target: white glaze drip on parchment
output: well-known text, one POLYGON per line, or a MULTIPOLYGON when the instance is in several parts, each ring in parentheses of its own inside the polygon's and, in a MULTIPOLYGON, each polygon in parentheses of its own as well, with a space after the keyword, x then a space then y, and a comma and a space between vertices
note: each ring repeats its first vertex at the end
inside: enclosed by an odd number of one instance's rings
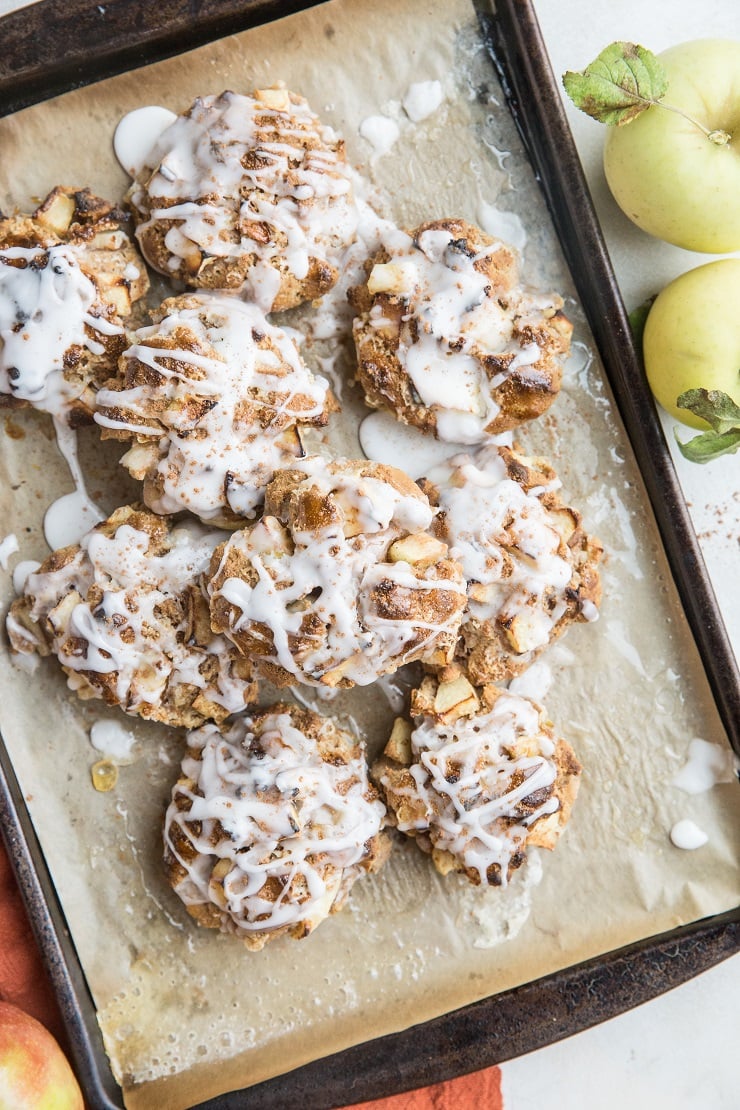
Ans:
POLYGON ((163 107, 154 105, 146 105, 127 113, 119 122, 114 133, 114 152, 119 163, 126 173, 133 178, 146 166, 148 156, 164 130, 176 121, 177 117, 175 113, 163 107))
POLYGON ((80 542, 87 532, 104 519, 104 515, 88 494, 78 454, 77 432, 63 420, 55 418, 54 425, 58 447, 66 462, 75 487, 73 491, 63 495, 48 506, 44 516, 43 527, 45 539, 52 551, 80 542))

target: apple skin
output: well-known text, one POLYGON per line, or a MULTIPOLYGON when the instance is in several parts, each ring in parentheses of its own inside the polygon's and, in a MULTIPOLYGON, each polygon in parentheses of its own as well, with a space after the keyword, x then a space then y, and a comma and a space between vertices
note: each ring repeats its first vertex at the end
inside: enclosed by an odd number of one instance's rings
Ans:
POLYGON ((82 1093, 69 1064, 56 1040, 40 1022, 11 1004, 0 1001, 0 1110, 85 1110, 82 1093))
POLYGON ((721 129, 734 136, 726 146, 716 146, 699 128, 674 112, 653 105, 627 125, 608 127, 604 150, 604 168, 607 182, 619 207, 638 226, 655 237, 688 250, 716 254, 740 250, 740 41, 705 39, 678 45, 658 55, 669 79, 668 89, 661 103, 682 109, 711 131, 721 129))
POLYGON ((686 272, 667 285, 654 302, 647 317, 643 337, 643 355, 648 382, 657 402, 680 422, 705 431, 708 426, 705 421, 676 406, 676 398, 686 390, 696 388, 720 390, 740 403, 740 259, 731 258, 708 263, 686 272))

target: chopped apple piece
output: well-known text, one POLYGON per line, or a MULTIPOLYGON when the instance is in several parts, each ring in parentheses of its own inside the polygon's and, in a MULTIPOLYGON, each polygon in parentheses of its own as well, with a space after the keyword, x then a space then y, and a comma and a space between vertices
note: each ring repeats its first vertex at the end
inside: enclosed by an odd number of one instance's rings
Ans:
POLYGON ((64 235, 70 227, 75 210, 75 202, 72 196, 55 190, 49 195, 41 208, 37 210, 35 217, 37 221, 60 237, 64 235))
POLYGON ((231 860, 227 858, 221 858, 215 865, 212 870, 209 885, 209 891, 210 895, 221 908, 225 908, 227 904, 227 900, 223 886, 223 881, 234 866, 231 860))
POLYGON ((501 591, 501 587, 499 583, 485 584, 476 582, 469 585, 468 590, 468 595, 471 600, 478 603, 486 605, 490 605, 495 602, 501 591))
POLYGON ((339 684, 347 671, 357 663, 358 655, 352 655, 341 662, 324 673, 320 680, 322 684, 333 688, 339 684))
POLYGON ((471 715, 479 710, 479 702, 474 688, 464 676, 461 675, 448 681, 441 682, 436 692, 433 705, 433 710, 435 714, 442 723, 449 724, 461 717, 471 715))
POLYGON ((131 301, 129 293, 126 287, 119 284, 102 290, 102 297, 107 303, 111 303, 120 317, 125 317, 129 315, 131 311, 131 301))
POLYGON ((373 266, 367 281, 368 292, 372 295, 379 293, 402 295, 412 293, 417 280, 417 273, 414 263, 392 262, 390 263, 379 263, 373 266))
POLYGON ((258 89, 255 93, 255 99, 258 100, 267 107, 274 110, 283 112, 290 110, 290 97, 288 89, 278 87, 274 88, 258 89))
POLYGON ((578 515, 575 510, 568 507, 550 510, 548 517, 548 521, 553 528, 558 532, 566 543, 570 540, 577 528, 579 523, 578 515))
POLYGON ((448 549, 447 545, 428 534, 423 532, 408 535, 394 542, 389 548, 388 555, 391 562, 404 562, 423 568, 431 566, 447 556, 448 549))
POLYGON ((116 250, 122 247, 126 238, 123 232, 117 228, 109 230, 98 232, 90 242, 89 246, 91 249, 116 250))
POLYGON ((76 606, 82 602, 82 596, 75 590, 70 590, 48 614, 48 620, 55 632, 58 633, 67 627, 72 612, 76 606))
POLYGON ((121 463, 131 474, 136 480, 143 480, 146 476, 149 469, 157 463, 159 458, 159 450, 156 442, 147 442, 145 443, 135 443, 121 458, 121 463))
POLYGON ((409 721, 403 718, 395 718, 390 736, 383 753, 389 758, 406 766, 410 765, 412 760, 411 744, 410 742, 412 729, 409 721))
POLYGON ((549 637, 550 623, 546 615, 538 609, 523 609, 510 619, 503 621, 504 629, 514 651, 520 655, 536 649, 546 643, 549 637))

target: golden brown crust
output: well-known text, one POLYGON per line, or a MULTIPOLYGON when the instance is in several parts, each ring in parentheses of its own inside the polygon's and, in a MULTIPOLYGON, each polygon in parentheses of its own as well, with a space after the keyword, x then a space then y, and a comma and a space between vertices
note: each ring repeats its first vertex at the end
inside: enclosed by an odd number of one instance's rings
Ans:
MULTIPOLYGON (((260 261, 258 252, 245 249, 237 259, 208 257, 204 252, 183 261, 174 275, 194 289, 237 291, 242 288, 260 261)), ((279 281, 279 290, 272 302, 271 311, 284 311, 305 302, 319 299, 335 285, 339 275, 338 269, 324 260, 313 257, 309 260, 306 276, 299 280, 289 269, 285 260, 280 259, 270 263, 279 281)), ((139 234, 139 242, 149 264, 161 273, 171 273, 167 268, 172 257, 165 241, 171 226, 178 222, 163 215, 154 223, 139 234)), ((270 238, 276 249, 287 249, 287 236, 273 233, 270 238)), ((177 200, 160 199, 156 208, 164 210, 177 204, 177 200)), ((231 236, 235 242, 240 242, 240 237, 235 233, 231 236)))
POLYGON ((260 509, 265 489, 277 468, 287 466, 302 453, 299 428, 324 426, 337 405, 325 380, 311 375, 289 334, 271 324, 257 307, 233 296, 200 292, 168 298, 152 315, 152 324, 133 334, 131 345, 119 362, 118 373, 97 396, 97 421, 103 425, 103 437, 134 441, 121 462, 134 477, 144 481, 143 500, 156 513, 175 513, 185 508, 209 523, 229 529, 240 527, 260 509))
POLYGON ((245 656, 255 660, 259 673, 280 687, 299 681, 341 687, 364 684, 419 657, 441 664, 450 660, 465 599, 459 565, 426 530, 431 520, 428 502, 414 482, 401 471, 367 460, 309 460, 294 469, 278 472, 266 491, 265 514, 259 523, 238 533, 213 553, 208 588, 213 629, 228 636, 245 656), (259 603, 252 616, 250 606, 264 573, 272 579, 275 592, 268 617, 259 603), (399 518, 391 505, 401 504, 399 518))

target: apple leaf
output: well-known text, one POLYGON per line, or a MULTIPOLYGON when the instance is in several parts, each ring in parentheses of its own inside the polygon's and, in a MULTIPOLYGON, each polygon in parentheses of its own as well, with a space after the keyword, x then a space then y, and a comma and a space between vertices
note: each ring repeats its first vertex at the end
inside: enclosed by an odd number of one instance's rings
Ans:
POLYGON ((652 52, 636 44, 625 42, 615 42, 603 50, 596 59, 581 72, 566 71, 562 79, 565 90, 577 108, 602 123, 621 126, 630 122, 651 106, 659 102, 667 91, 668 83, 662 64, 652 52))
POLYGON ((706 463, 725 454, 735 453, 740 447, 740 428, 734 431, 720 434, 711 431, 702 433, 687 441, 683 442, 676 436, 677 443, 682 455, 690 461, 700 463, 706 463))
POLYGON ((736 429, 740 429, 740 408, 728 394, 718 390, 692 389, 681 394, 677 400, 678 407, 691 411, 695 415, 705 420, 715 432, 724 433, 736 429))
POLYGON ((628 320, 633 337, 635 345, 638 351, 642 352, 642 344, 645 327, 648 316, 657 295, 653 295, 634 309, 628 315, 628 320))
POLYGON ((682 442, 676 433, 677 444, 684 457, 694 462, 705 463, 726 454, 734 453, 740 448, 740 408, 730 396, 719 390, 692 389, 681 394, 677 400, 678 407, 686 409, 707 422, 712 430, 701 433, 688 441, 682 442))

